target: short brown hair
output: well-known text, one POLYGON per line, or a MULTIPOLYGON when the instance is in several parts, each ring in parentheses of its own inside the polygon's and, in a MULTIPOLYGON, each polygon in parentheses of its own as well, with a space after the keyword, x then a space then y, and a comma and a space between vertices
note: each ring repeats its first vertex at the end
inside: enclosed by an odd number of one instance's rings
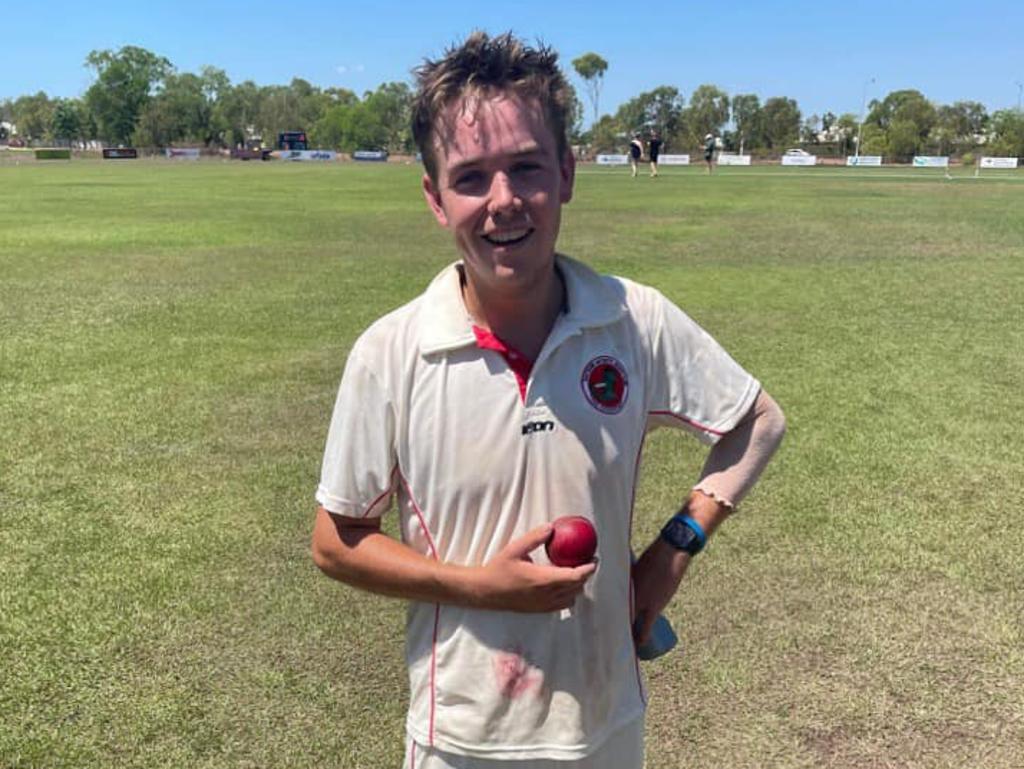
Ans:
POLYGON ((529 47, 509 32, 493 37, 481 31, 471 33, 461 45, 450 47, 439 60, 427 60, 415 70, 418 86, 412 109, 412 133, 428 174, 436 183, 438 170, 434 144, 438 119, 447 107, 460 98, 470 93, 512 92, 522 98, 536 98, 555 137, 560 159, 568 149, 567 119, 573 97, 571 88, 557 65, 558 54, 548 46, 529 47))

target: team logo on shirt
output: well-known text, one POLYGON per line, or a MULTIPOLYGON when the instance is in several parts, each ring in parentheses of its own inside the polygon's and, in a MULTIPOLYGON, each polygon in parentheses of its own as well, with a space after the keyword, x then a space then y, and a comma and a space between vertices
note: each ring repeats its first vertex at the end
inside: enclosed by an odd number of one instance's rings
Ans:
POLYGON ((583 391, 589 403, 599 411, 606 414, 615 414, 621 411, 627 399, 628 393, 628 379, 623 364, 615 358, 608 356, 600 356, 591 360, 584 369, 581 381, 583 391))

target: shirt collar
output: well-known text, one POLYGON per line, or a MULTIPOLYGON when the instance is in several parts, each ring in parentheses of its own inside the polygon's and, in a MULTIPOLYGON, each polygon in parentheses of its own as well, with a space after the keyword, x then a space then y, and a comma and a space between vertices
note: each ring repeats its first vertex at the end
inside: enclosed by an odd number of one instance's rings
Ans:
MULTIPOLYGON (((465 307, 460 283, 459 262, 455 262, 444 269, 430 284, 424 294, 421 336, 421 353, 430 354, 476 344, 472 321, 465 307)), ((620 282, 602 276, 580 262, 560 254, 556 254, 556 263, 565 281, 568 310, 562 317, 562 322, 572 330, 603 326, 614 322, 625 314, 626 308, 623 290, 620 282)))

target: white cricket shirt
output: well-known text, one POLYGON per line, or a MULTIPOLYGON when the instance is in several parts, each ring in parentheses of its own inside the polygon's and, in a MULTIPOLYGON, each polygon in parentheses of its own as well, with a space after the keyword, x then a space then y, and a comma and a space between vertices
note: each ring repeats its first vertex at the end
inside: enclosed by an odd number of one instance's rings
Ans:
MULTIPOLYGON (((328 511, 355 517, 381 516, 396 499, 403 542, 428 557, 466 565, 483 565, 511 540, 564 514, 591 518, 598 533, 599 568, 570 612, 534 614, 490 611, 413 601, 408 610, 406 652, 412 693, 406 728, 416 742, 446 751, 498 759, 577 759, 596 749, 611 732, 643 714, 645 694, 631 635, 630 524, 640 456, 646 432, 660 424, 686 428, 710 445, 735 426, 753 404, 760 387, 708 334, 656 290, 619 278, 601 276, 579 262, 558 255, 557 264, 565 280, 567 302, 521 390, 510 362, 500 352, 480 346, 463 303, 457 264, 447 267, 417 299, 378 320, 357 340, 348 357, 329 430, 317 500, 328 511)), ((531 555, 538 563, 546 560, 542 547, 531 555)))

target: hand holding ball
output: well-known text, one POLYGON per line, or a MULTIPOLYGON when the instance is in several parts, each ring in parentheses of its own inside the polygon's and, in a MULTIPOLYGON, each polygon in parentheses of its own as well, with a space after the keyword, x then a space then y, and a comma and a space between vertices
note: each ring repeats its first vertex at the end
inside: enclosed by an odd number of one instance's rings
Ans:
POLYGON ((553 565, 560 567, 576 567, 592 561, 597 549, 597 534, 595 528, 588 519, 581 516, 564 516, 553 521, 551 534, 545 545, 546 552, 549 560, 553 565))

